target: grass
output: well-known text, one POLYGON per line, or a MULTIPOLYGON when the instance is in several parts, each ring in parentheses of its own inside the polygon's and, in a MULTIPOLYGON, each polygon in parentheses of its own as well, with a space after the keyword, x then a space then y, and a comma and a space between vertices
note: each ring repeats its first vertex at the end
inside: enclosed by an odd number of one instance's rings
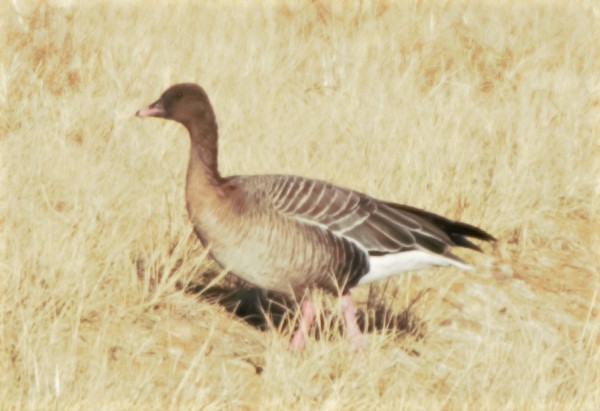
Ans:
MULTIPOLYGON (((358 2, 204 3, 192 2, 14 2, 3 4, 0 82, 2 168, 0 306, 0 409, 510 409, 596 409, 600 403, 600 178, 600 9, 592 2, 358 2), (185 212, 183 190, 188 144, 184 131, 174 123, 134 119, 134 111, 156 99, 166 87, 180 81, 195 81, 206 87, 215 107, 220 125, 220 165, 224 174, 291 173, 329 180, 388 200, 410 204, 479 225, 500 239, 483 254, 460 253, 478 267, 474 273, 442 268, 400 276, 372 290, 362 287, 354 293, 363 310, 374 315, 368 298, 389 308, 391 315, 409 314, 419 331, 395 335, 391 326, 369 334, 367 350, 353 354, 334 321, 321 324, 319 334, 302 354, 287 351, 288 322, 274 323, 266 329, 247 324, 212 298, 211 290, 237 287, 230 277, 217 282, 220 272, 195 239, 185 212), (204 289, 212 279, 218 288, 204 289)), ((321 309, 336 312, 336 302, 323 295, 321 309)))

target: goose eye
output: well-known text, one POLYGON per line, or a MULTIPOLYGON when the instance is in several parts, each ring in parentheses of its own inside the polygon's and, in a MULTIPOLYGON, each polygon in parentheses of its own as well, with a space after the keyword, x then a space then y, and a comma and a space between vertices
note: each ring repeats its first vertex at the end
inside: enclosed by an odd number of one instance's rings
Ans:
POLYGON ((177 98, 181 98, 183 96, 183 92, 182 91, 178 91, 175 96, 177 98))

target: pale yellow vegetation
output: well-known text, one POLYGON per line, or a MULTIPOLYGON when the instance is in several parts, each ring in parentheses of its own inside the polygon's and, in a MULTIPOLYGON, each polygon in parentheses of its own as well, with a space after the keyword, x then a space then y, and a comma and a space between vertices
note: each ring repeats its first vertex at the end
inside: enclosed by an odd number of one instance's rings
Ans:
MULTIPOLYGON (((294 1, 270 3, 134 2, 28 2, 13 0, 3 2, 0 79, 2 160, 0 310, 0 409, 130 409, 452 409, 495 410, 555 409, 590 410, 600 407, 600 7, 593 1, 411 2, 323 2, 294 1), (212 98, 220 125, 220 165, 224 174, 290 173, 328 180, 392 201, 410 204, 478 225, 498 237, 498 244, 485 246, 486 254, 459 253, 478 268, 471 273, 452 269, 430 270, 397 277, 370 292, 397 314, 408 308, 419 332, 396 336, 384 330, 368 334, 366 351, 354 354, 336 326, 325 324, 303 353, 288 352, 289 323, 263 331, 244 322, 210 298, 215 289, 200 291, 219 272, 194 237, 185 211, 183 188, 188 145, 187 133, 176 123, 134 118, 135 110, 155 100, 166 87, 181 80, 201 83, 212 98), (194 294, 186 285, 199 283, 194 294)), ((356 288, 355 298, 365 311, 368 287, 356 288)), ((335 299, 324 298, 322 309, 336 312, 335 299)), ((237 286, 227 278, 218 287, 237 286)))

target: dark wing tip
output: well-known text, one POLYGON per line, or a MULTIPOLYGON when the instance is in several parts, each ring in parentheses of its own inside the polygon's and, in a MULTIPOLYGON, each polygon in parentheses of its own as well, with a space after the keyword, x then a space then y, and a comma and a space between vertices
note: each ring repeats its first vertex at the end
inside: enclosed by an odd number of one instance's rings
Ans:
POLYGON ((454 221, 451 225, 452 233, 452 237, 457 236, 464 236, 476 238, 480 240, 491 242, 497 241, 497 239, 482 229, 472 225, 460 222, 454 221))
POLYGON ((445 232, 450 238, 456 246, 468 248, 477 251, 482 252, 481 248, 469 240, 467 237, 475 238, 483 241, 494 242, 498 240, 496 238, 482 229, 466 223, 451 220, 441 216, 424 210, 409 206, 391 203, 386 203, 399 210, 417 215, 433 224, 445 232))
POLYGON ((493 242, 497 241, 497 239, 485 231, 477 227, 465 223, 453 221, 448 227, 447 231, 450 237, 456 246, 467 248, 480 252, 484 252, 480 247, 469 240, 469 237, 484 241, 493 242))
POLYGON ((456 246, 467 248, 480 252, 484 251, 477 245, 472 242, 467 238, 462 236, 463 235, 452 234, 451 237, 456 246))

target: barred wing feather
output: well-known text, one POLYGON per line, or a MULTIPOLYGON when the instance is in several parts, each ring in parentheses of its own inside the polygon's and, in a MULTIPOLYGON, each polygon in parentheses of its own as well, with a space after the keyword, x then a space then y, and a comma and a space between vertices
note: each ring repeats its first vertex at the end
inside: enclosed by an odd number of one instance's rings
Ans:
POLYGON ((468 240, 467 236, 489 241, 492 237, 479 228, 463 223, 453 221, 432 213, 412 207, 377 200, 361 193, 321 181, 308 179, 296 176, 277 175, 238 177, 244 179, 244 186, 262 198, 274 209, 288 217, 293 218, 308 224, 320 226, 357 244, 369 254, 375 256, 414 250, 423 250, 461 260, 449 252, 449 246, 460 246, 480 250, 477 246, 468 240))

